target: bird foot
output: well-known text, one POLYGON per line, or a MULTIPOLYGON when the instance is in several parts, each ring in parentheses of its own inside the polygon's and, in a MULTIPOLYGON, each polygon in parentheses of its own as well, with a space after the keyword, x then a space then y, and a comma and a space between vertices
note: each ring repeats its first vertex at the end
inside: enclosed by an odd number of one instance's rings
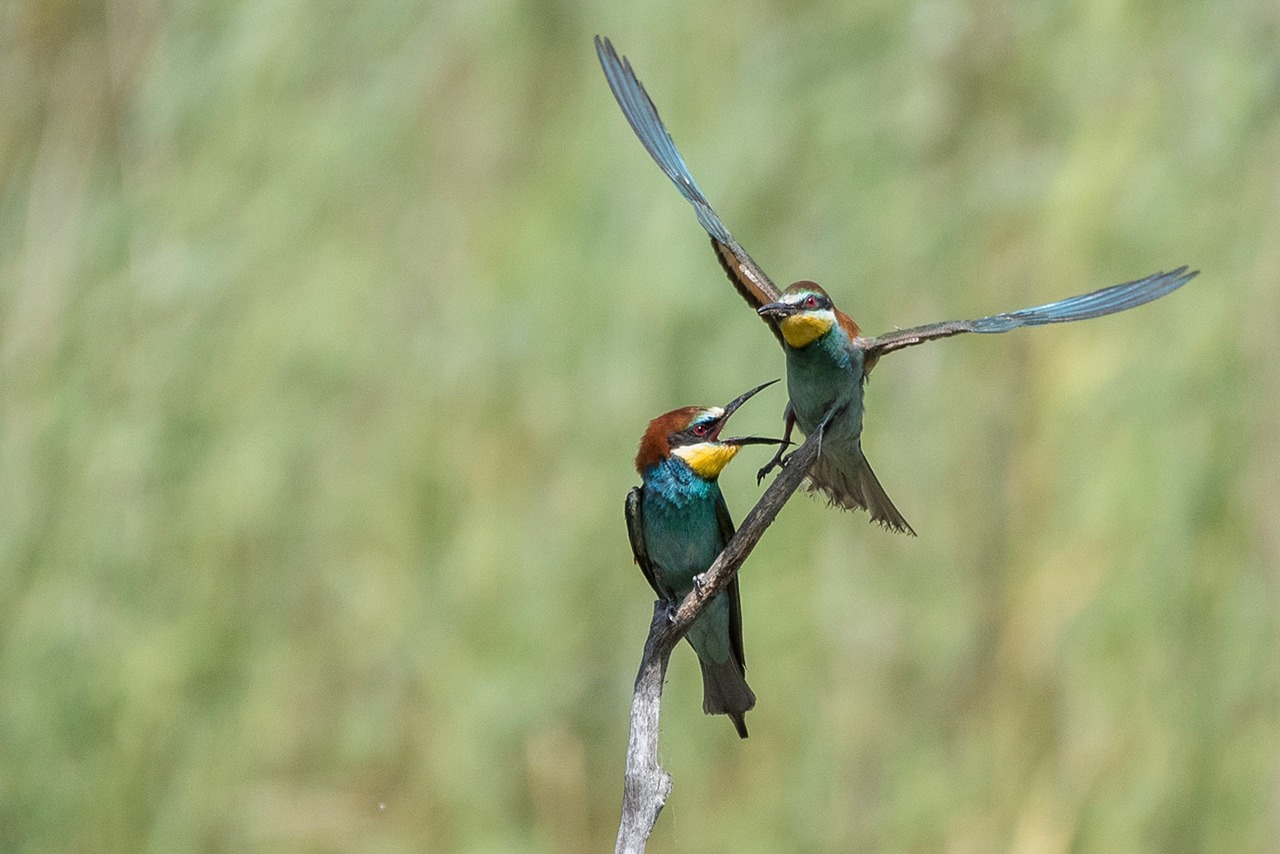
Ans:
POLYGON ((786 462, 790 455, 784 458, 784 452, 792 443, 788 441, 780 445, 773 458, 757 472, 757 485, 761 484, 767 475, 775 469, 779 467, 785 467, 786 462))

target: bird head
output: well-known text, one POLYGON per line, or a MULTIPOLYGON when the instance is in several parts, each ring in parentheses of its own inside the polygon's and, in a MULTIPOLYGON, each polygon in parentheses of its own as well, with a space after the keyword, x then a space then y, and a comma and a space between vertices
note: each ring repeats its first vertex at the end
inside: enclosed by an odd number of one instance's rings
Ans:
POLYGON ((757 314, 776 321, 787 345, 795 349, 807 347, 827 334, 838 325, 844 329, 852 339, 861 332, 851 318, 836 309, 827 293, 817 284, 807 281, 801 281, 793 284, 784 291, 778 301, 760 307, 757 314))
POLYGON ((652 420, 642 439, 636 459, 636 468, 642 475, 650 467, 672 457, 679 457, 699 476, 708 480, 714 480, 745 444, 781 444, 781 440, 754 436, 719 438, 728 418, 749 398, 779 380, 774 380, 747 391, 723 407, 685 407, 673 410, 652 420))

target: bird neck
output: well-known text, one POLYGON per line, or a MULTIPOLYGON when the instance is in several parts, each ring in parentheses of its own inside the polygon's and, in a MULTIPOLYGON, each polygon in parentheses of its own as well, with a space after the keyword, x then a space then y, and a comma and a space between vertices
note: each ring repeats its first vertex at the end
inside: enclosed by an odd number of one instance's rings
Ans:
POLYGON ((795 382, 835 383, 840 385, 847 380, 849 372, 860 372, 861 366, 859 361, 861 351, 854 347, 842 328, 838 326, 804 348, 786 347, 788 383, 794 393, 795 382))
POLYGON ((701 476, 684 460, 677 456, 671 456, 648 467, 641 475, 645 486, 672 500, 688 500, 694 498, 712 496, 720 489, 714 479, 701 476))
POLYGON ((734 444, 721 444, 717 442, 707 442, 698 444, 681 446, 672 450, 672 455, 684 461, 695 474, 706 480, 714 481, 725 467, 739 452, 741 446, 734 444))
POLYGON ((837 326, 833 313, 829 311, 795 314, 781 320, 778 325, 784 339, 789 347, 802 350, 827 335, 837 326))

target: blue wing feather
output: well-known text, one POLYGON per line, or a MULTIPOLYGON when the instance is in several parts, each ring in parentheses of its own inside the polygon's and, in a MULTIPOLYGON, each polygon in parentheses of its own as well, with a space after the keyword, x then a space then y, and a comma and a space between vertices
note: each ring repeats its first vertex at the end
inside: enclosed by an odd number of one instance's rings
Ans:
POLYGON ((1199 271, 1190 271, 1184 266, 1167 273, 1156 273, 1142 279, 1109 287, 1087 294, 1072 297, 1040 306, 993 316, 974 321, 974 332, 1004 332, 1014 328, 1052 323, 1068 322, 1099 317, 1136 307, 1166 295, 1189 281, 1199 271))
MULTIPOLYGON (((596 36, 595 44, 601 65, 614 96, 633 130, 653 159, 694 209, 700 224, 711 237, 719 261, 741 295, 755 308, 778 299, 781 292, 734 238, 710 204, 694 179, 661 119, 656 108, 625 57, 620 57, 608 39, 596 36)), ((778 334, 774 321, 766 320, 774 333, 778 334)))
MULTIPOLYGON (((719 260, 742 295, 755 307, 778 300, 780 291, 732 236, 695 181, 647 93, 627 59, 620 56, 607 38, 595 37, 596 50, 610 88, 632 128, 652 158, 694 208, 699 221, 716 246, 719 260)), ((1039 306, 976 319, 952 321, 899 330, 869 339, 857 339, 872 360, 896 349, 962 333, 1003 333, 1022 327, 1090 319, 1133 308, 1159 298, 1179 288, 1199 273, 1185 267, 1039 306)), ((777 335, 776 324, 770 323, 777 335)))
POLYGON ((619 56, 609 40, 596 36, 595 43, 598 55, 607 80, 616 99, 633 130, 651 156, 680 192, 694 207, 700 224, 716 240, 728 244, 733 238, 696 183, 647 93, 636 76, 628 60, 619 56))
POLYGON ((1199 273, 1184 266, 1169 272, 1156 273, 1141 279, 1043 305, 971 320, 951 321, 898 330, 859 342, 872 359, 891 351, 948 336, 965 333, 1004 333, 1017 328, 1090 319, 1134 308, 1164 296, 1185 284, 1199 273))

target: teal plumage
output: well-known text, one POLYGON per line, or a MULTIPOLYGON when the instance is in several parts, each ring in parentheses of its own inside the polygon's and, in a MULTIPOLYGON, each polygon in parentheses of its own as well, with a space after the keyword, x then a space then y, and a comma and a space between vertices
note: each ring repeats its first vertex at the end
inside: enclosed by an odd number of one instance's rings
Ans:
MULTIPOLYGON (((622 111, 648 153, 692 207, 709 237, 719 263, 740 295, 759 312, 786 351, 789 395, 786 440, 794 423, 808 434, 827 418, 821 453, 809 476, 811 487, 821 491, 838 507, 866 509, 876 521, 896 531, 914 533, 882 489, 862 451, 863 383, 880 358, 895 350, 962 333, 1001 333, 1024 327, 1091 319, 1134 308, 1173 292, 1198 274, 1183 267, 1039 306, 970 320, 955 320, 892 331, 875 337, 863 336, 851 318, 835 309, 824 292, 811 282, 799 282, 782 292, 732 235, 697 184, 626 57, 620 57, 609 40, 597 36, 595 45, 606 79, 622 111), (809 296, 822 305, 812 308, 801 303, 809 296)), ((782 458, 780 454, 760 472, 762 476, 782 458)))
MULTIPOLYGON (((708 569, 735 531, 717 482, 701 479, 682 459, 670 458, 642 472, 643 484, 637 509, 643 543, 638 553, 646 555, 647 577, 660 598, 676 604, 692 591, 695 577, 708 569)), ((754 706, 756 697, 745 680, 745 672, 739 580, 735 577, 721 594, 714 598, 690 629, 686 637, 698 655, 704 683, 704 711, 708 714, 727 714, 741 737, 748 737, 743 714, 754 706)))
MULTIPOLYGON (((795 423, 808 435, 825 421, 822 451, 810 475, 811 482, 839 507, 867 509, 873 520, 895 531, 915 533, 880 485, 863 452, 861 444, 864 384, 868 369, 865 352, 854 344, 858 337, 857 325, 831 305, 826 293, 811 282, 793 284, 782 296, 784 302, 772 304, 786 355, 789 401, 786 413, 786 439, 795 423)), ((760 472, 762 477, 780 458, 780 454, 760 472)))
MULTIPOLYGON (((742 445, 778 442, 758 437, 718 438, 726 420, 741 403, 761 389, 761 385, 722 408, 685 407, 654 418, 645 434, 635 464, 643 482, 627 495, 626 514, 629 536, 635 560, 658 597, 673 607, 693 590, 699 576, 708 570, 735 532, 717 477, 742 445)), ((754 706, 756 697, 746 682, 739 580, 736 576, 699 616, 686 636, 697 654, 703 676, 705 713, 729 715, 740 737, 746 738, 745 713, 754 706)))

